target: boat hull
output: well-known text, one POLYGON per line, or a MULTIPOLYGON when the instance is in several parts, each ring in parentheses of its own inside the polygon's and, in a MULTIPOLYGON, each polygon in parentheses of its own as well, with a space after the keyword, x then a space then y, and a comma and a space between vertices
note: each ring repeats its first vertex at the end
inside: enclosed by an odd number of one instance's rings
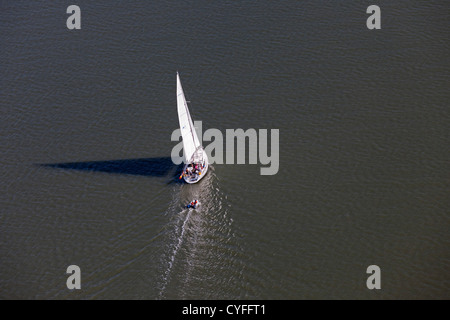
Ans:
POLYGON ((189 204, 188 203, 187 208, 193 209, 197 209, 200 205, 200 202, 199 201, 194 205, 189 204))
MULTIPOLYGON (((194 174, 188 175, 186 173, 183 177, 186 183, 191 184, 193 184, 198 182, 206 175, 208 171, 209 165, 208 159, 204 150, 203 149, 203 154, 204 164, 203 169, 202 169, 200 174, 194 174)), ((184 166, 183 170, 184 174, 186 172, 188 168, 192 163, 188 163, 184 166)))

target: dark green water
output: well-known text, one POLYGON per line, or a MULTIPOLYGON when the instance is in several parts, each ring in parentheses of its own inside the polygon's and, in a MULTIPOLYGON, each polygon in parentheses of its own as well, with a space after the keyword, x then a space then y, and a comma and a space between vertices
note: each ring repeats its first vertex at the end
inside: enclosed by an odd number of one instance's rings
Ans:
POLYGON ((3 1, 0 5, 0 245, 0 298, 45 299, 414 299, 450 299, 450 204, 449 127, 450 115, 449 4, 444 1, 380 1, 382 30, 367 30, 367 3, 314 1, 80 1, 82 30, 67 30, 66 2, 26 1, 3 1), (203 120, 203 129, 280 129, 279 172, 272 176, 260 176, 260 165, 214 164, 199 185, 178 184, 179 168, 171 163, 170 154, 176 143, 169 138, 177 127, 175 71, 179 70, 194 120, 203 120), (66 268, 72 264, 80 266, 82 290, 68 291, 66 268), (380 266, 382 289, 370 291, 366 286, 368 265, 380 266), (203 204, 197 211, 187 211, 183 206, 196 196, 203 204))

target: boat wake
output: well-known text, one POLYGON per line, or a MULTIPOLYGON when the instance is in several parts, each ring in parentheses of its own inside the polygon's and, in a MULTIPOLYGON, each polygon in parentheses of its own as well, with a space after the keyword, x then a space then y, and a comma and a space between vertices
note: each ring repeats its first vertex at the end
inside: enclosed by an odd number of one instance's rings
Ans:
POLYGON ((165 267, 159 288, 159 300, 174 296, 183 298, 183 284, 188 284, 199 270, 207 267, 208 261, 211 257, 211 250, 229 242, 229 238, 234 237, 231 227, 232 219, 228 217, 228 207, 225 203, 226 198, 218 187, 218 181, 213 169, 208 174, 200 183, 193 185, 174 185, 173 199, 167 212, 170 218, 167 228, 168 244, 167 255, 164 255, 162 263, 165 267), (197 209, 189 209, 184 206, 194 198, 199 200, 201 204, 197 209), (176 285, 175 293, 170 289, 176 285))
POLYGON ((167 270, 165 272, 163 278, 163 283, 159 296, 159 298, 163 298, 164 292, 169 279, 172 268, 174 264, 175 258, 181 246, 185 232, 186 228, 186 224, 189 219, 191 214, 191 210, 187 209, 186 209, 179 213, 181 214, 186 211, 187 211, 187 213, 184 219, 183 223, 181 227, 181 232, 177 240, 178 240, 173 249, 172 255, 170 257, 167 270))

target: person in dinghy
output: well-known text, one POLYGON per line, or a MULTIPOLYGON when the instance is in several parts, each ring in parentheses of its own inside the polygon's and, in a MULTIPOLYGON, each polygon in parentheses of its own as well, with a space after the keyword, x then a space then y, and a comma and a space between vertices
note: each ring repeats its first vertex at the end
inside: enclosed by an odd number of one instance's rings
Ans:
POLYGON ((192 200, 187 206, 187 208, 192 208, 196 209, 200 204, 200 202, 196 199, 192 200))

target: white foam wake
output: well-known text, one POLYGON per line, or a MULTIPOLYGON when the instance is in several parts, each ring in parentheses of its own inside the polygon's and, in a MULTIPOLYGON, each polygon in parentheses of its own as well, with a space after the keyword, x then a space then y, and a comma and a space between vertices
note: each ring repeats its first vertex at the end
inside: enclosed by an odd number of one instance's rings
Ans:
MULTIPOLYGON (((187 213, 186 217, 185 218, 181 227, 181 232, 178 238, 176 245, 175 245, 171 256, 169 260, 168 267, 165 272, 163 278, 163 284, 160 292, 159 297, 162 298, 168 282, 170 278, 170 274, 175 261, 176 256, 182 244, 186 228, 186 225, 189 219, 191 214, 191 210, 187 210, 187 213)), ((180 214, 184 211, 186 211, 186 210, 183 210, 180 214)))

